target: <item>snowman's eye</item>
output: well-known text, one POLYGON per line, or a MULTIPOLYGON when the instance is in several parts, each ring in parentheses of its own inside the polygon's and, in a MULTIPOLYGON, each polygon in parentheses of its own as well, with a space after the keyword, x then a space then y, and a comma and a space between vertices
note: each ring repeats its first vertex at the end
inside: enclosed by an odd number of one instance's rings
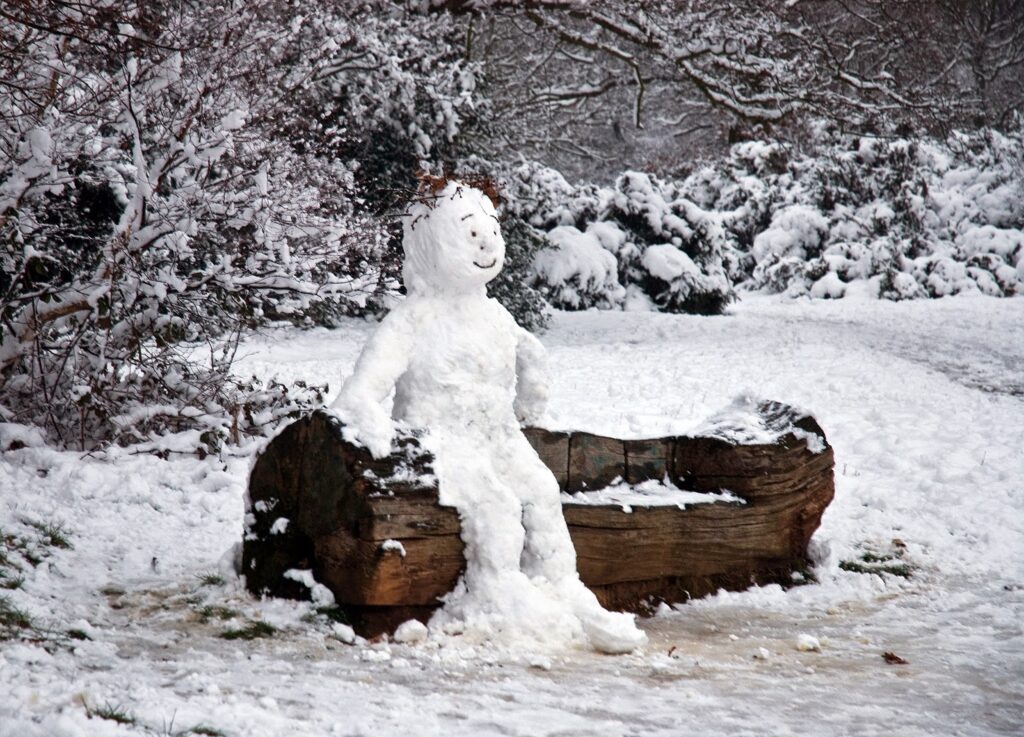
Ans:
POLYGON ((477 232, 475 231, 471 231, 471 237, 475 237, 474 238, 477 236, 477 232))

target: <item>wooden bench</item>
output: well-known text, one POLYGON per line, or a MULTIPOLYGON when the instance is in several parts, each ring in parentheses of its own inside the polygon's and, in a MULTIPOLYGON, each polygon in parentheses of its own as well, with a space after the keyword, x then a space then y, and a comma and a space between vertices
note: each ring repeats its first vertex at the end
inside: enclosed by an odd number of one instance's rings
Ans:
MULTIPOLYGON (((597 490, 620 478, 631 484, 664 479, 683 489, 705 492, 729 491, 739 499, 676 507, 580 503, 563 495, 563 509, 576 550, 581 578, 607 607, 644 612, 656 601, 678 602, 724 589, 741 590, 754 584, 793 583, 793 574, 808 567, 807 545, 834 493, 833 452, 816 420, 775 401, 751 404, 752 427, 732 427, 727 419, 698 435, 627 441, 580 432, 567 433, 528 428, 524 431, 565 492, 597 490)), ((327 411, 316 411, 293 423, 270 442, 251 470, 242 571, 253 594, 308 599, 306 586, 283 575, 288 569, 311 569, 317 581, 329 588, 359 633, 372 637, 414 616, 425 621, 456 582, 465 564, 458 515, 454 508, 440 506, 431 457, 413 436, 400 437, 390 457, 374 460, 366 450, 344 441, 341 422, 327 411)))

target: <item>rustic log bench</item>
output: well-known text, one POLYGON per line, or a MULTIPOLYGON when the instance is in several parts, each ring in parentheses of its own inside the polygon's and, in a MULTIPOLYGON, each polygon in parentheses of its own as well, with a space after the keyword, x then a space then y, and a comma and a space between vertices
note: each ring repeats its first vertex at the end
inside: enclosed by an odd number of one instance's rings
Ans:
MULTIPOLYGON (((781 403, 749 403, 747 419, 737 425, 734 412, 708 422, 699 435, 627 441, 580 432, 566 433, 527 428, 527 436, 564 491, 587 493, 620 480, 633 484, 662 479, 683 489, 705 492, 731 491, 733 498, 684 507, 578 503, 583 497, 563 495, 563 509, 576 550, 581 578, 607 607, 644 612, 654 601, 679 602, 723 589, 740 590, 755 584, 792 584, 794 574, 807 568, 807 545, 834 493, 833 454, 817 421, 781 403)), ((320 409, 291 424, 271 441, 257 460, 251 473, 242 568, 248 589, 256 595, 310 598, 305 584, 283 574, 290 569, 311 570, 317 582, 327 586, 358 632, 368 636, 383 632, 412 617, 425 621, 457 580, 465 564, 456 509, 440 506, 431 457, 412 434, 398 438, 393 455, 380 460, 344 439, 341 421, 320 409)))

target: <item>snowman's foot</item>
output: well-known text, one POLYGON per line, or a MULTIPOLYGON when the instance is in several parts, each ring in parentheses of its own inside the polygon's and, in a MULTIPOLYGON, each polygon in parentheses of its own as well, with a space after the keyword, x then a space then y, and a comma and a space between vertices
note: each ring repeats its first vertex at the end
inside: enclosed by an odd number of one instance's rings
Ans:
POLYGON ((647 643, 647 635, 635 625, 634 615, 628 613, 612 612, 602 610, 598 612, 592 612, 581 619, 584 631, 593 647, 598 651, 608 654, 623 654, 631 652, 647 643))
POLYGON ((561 597, 571 605, 574 613, 583 626, 583 630, 591 644, 598 651, 610 654, 621 654, 631 652, 647 643, 647 635, 636 626, 634 614, 608 611, 601 606, 596 597, 580 580, 577 576, 566 576, 557 582, 556 587, 561 597))

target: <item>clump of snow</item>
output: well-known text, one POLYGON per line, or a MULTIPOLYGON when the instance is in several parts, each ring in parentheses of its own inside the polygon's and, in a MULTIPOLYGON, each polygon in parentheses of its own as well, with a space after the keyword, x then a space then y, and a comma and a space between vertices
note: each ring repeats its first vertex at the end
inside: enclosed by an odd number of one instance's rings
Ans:
POLYGON ((288 518, 280 517, 273 522, 269 531, 271 535, 285 534, 287 530, 290 521, 288 518))
POLYGON ((406 558, 406 550, 404 546, 399 540, 389 539, 380 544, 380 550, 383 552, 397 552, 402 558, 406 558))
POLYGON ((792 427, 788 430, 797 440, 803 440, 811 453, 817 454, 825 451, 827 446, 822 436, 816 433, 809 432, 799 427, 792 427))
POLYGON ((40 428, 17 423, 5 422, 0 422, 0 451, 5 451, 13 448, 34 447, 45 447, 45 434, 40 428))
POLYGON ((311 598, 314 604, 319 607, 329 607, 335 605, 335 598, 331 590, 316 581, 311 570, 295 569, 289 569, 283 574, 284 578, 295 581, 302 584, 309 590, 311 598))
MULTIPOLYGON (((396 425, 382 405, 393 392, 393 419, 430 431, 422 444, 434 454, 441 503, 459 509, 467 565, 463 576, 430 624, 439 633, 457 626, 465 641, 502 639, 532 641, 544 647, 562 648, 585 641, 603 652, 630 652, 646 639, 629 614, 606 612, 578 577, 574 550, 561 509, 559 485, 519 429, 519 420, 540 420, 547 400, 546 358, 540 341, 518 326, 505 308, 487 296, 485 286, 502 268, 505 249, 494 207, 484 193, 452 181, 431 200, 414 203, 404 221, 403 242, 406 255, 403 274, 409 297, 389 313, 364 349, 333 406, 353 436, 379 458, 390 453, 396 425)), ((591 237, 584 249, 615 259, 591 237)), ((580 235, 572 234, 568 242, 579 244, 580 235)))
POLYGON ((428 627, 418 620, 414 619, 410 619, 398 626, 393 635, 393 640, 398 643, 411 644, 424 641, 428 635, 428 627))
POLYGON ((675 506, 680 509, 684 509, 691 505, 708 504, 719 502, 739 504, 746 504, 745 500, 727 491, 717 492, 699 492, 680 489, 667 476, 661 480, 652 479, 636 484, 630 484, 619 478, 603 489, 562 494, 563 503, 590 505, 619 505, 626 513, 631 512, 633 507, 675 506))
POLYGON ((814 283, 810 290, 810 296, 816 298, 826 298, 837 299, 841 298, 845 295, 847 287, 836 272, 830 271, 814 283))
POLYGON ((334 622, 331 627, 332 636, 336 639, 346 644, 354 644, 357 639, 354 629, 349 625, 338 622, 334 622))
POLYGON ((641 258, 641 263, 652 275, 666 282, 671 282, 682 277, 696 279, 701 276, 701 271, 689 256, 678 248, 670 244, 658 244, 647 247, 641 258))
POLYGON ((812 635, 805 633, 798 634, 795 645, 797 650, 805 652, 821 652, 821 644, 818 638, 812 635))
POLYGON ((727 405, 696 425, 688 432, 692 435, 717 438, 735 444, 773 444, 778 442, 783 435, 790 434, 806 441, 810 452, 819 453, 825 449, 825 444, 821 437, 803 430, 794 426, 788 417, 778 417, 768 416, 760 410, 761 401, 747 393, 735 398, 727 405))

